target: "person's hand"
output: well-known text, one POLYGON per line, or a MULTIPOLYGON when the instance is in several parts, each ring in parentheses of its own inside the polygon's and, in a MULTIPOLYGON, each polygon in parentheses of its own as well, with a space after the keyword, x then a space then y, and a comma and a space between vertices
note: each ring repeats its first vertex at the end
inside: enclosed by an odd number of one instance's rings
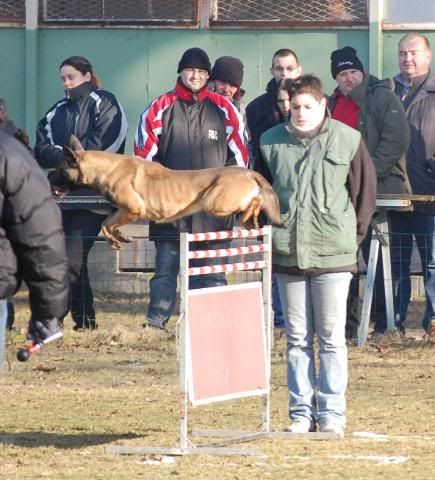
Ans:
POLYGON ((54 318, 42 320, 33 319, 33 318, 29 321, 28 330, 28 338, 32 340, 35 343, 40 343, 50 337, 59 332, 60 330, 58 319, 54 317, 54 318))

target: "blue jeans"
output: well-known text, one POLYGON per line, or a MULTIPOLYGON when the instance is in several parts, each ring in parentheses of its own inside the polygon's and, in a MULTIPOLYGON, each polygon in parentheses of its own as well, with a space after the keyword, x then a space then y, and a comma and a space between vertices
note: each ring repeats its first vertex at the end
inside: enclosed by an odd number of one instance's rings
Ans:
MULTIPOLYGON (((150 300, 147 312, 147 320, 149 324, 158 328, 164 328, 175 309, 177 294, 177 281, 180 263, 180 249, 178 241, 155 241, 156 255, 155 273, 150 282, 150 300)), ((222 286, 227 284, 224 272, 216 274, 212 274, 193 276, 189 277, 189 288, 194 289, 218 286, 222 286)), ((191 262, 191 266, 198 266, 204 263, 208 265, 221 264, 222 260, 218 258, 216 259, 209 259, 191 262)), ((206 242, 201 242, 199 249, 206 249, 213 248, 206 242)))
POLYGON ((280 297, 279 290, 276 278, 276 274, 272 273, 272 285, 271 283, 272 290, 271 295, 272 293, 272 307, 274 314, 274 328, 285 328, 285 321, 283 313, 282 308, 280 297))
POLYGON ((6 334, 6 325, 8 314, 7 303, 7 299, 0 299, 0 373, 1 373, 3 362, 5 344, 6 334))
POLYGON ((298 275, 276 274, 286 319, 287 355, 288 363, 289 412, 291 420, 297 420, 302 417, 323 424, 332 421, 344 427, 346 423, 345 411, 346 407, 345 395, 348 376, 348 365, 345 332, 347 293, 352 275, 347 272, 341 273, 330 273, 312 277, 298 275), (314 348, 314 337, 316 333, 319 341, 319 368, 316 375, 314 348))
POLYGON ((397 218, 392 227, 393 232, 398 240, 392 250, 392 263, 394 294, 395 312, 399 317, 399 327, 403 328, 406 318, 411 295, 411 260, 414 236, 421 261, 423 278, 426 296, 426 307, 422 322, 423 327, 427 332, 430 327, 430 322, 435 316, 435 249, 434 236, 435 216, 416 212, 391 212, 397 218))

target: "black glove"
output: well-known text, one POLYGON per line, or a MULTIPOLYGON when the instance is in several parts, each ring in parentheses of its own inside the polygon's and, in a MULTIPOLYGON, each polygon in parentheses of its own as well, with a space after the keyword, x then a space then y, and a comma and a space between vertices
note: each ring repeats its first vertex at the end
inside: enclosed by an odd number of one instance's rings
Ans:
POLYGON ((32 318, 29 323, 28 330, 28 338, 32 340, 35 343, 40 343, 44 340, 52 336, 60 331, 58 319, 54 318, 42 320, 36 320, 32 318))

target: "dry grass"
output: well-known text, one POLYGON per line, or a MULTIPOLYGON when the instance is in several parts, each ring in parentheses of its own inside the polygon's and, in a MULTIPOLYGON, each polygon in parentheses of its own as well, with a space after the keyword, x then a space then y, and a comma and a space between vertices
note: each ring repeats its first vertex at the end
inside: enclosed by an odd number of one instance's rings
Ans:
MULTIPOLYGON (((106 445, 176 446, 178 431, 178 383, 174 332, 167 334, 141 329, 144 301, 127 297, 101 298, 98 308, 100 328, 99 332, 77 333, 70 331, 70 321, 66 322, 65 337, 62 343, 48 347, 24 365, 15 360, 15 350, 24 341, 25 315, 19 316, 16 331, 9 336, 7 359, 0 388, 0 480, 48 479, 53 480, 118 479, 240 479, 289 478, 294 476, 305 479, 432 479, 435 463, 435 422, 434 418, 435 376, 435 343, 417 336, 422 332, 415 330, 409 339, 389 338, 383 343, 370 345, 362 349, 350 347, 350 381, 348 395, 348 429, 344 440, 327 442, 276 440, 260 440, 244 445, 261 449, 264 457, 227 457, 195 456, 177 457, 172 464, 145 464, 142 456, 118 456, 105 453, 106 445), (355 432, 370 432, 388 435, 380 439, 356 436, 355 432), (384 463, 402 456, 402 463, 384 463)), ((259 399, 247 399, 191 409, 191 426, 197 428, 257 428, 260 423, 259 399)), ((281 429, 287 425, 287 391, 285 383, 285 342, 281 338, 273 348, 272 421, 274 428, 281 429)), ((19 310, 26 309, 18 303, 19 310)), ((414 319, 412 327, 418 327, 414 319)))

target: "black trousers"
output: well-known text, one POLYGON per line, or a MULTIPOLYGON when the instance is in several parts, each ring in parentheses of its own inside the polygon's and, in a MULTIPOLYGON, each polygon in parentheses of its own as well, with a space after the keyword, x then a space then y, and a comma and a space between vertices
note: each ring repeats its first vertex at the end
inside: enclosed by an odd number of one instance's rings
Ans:
POLYGON ((71 317, 78 328, 92 328, 96 326, 95 319, 94 298, 88 275, 88 258, 89 252, 95 242, 103 222, 107 216, 87 210, 62 210, 62 216, 63 226, 65 234, 69 268, 71 317))

